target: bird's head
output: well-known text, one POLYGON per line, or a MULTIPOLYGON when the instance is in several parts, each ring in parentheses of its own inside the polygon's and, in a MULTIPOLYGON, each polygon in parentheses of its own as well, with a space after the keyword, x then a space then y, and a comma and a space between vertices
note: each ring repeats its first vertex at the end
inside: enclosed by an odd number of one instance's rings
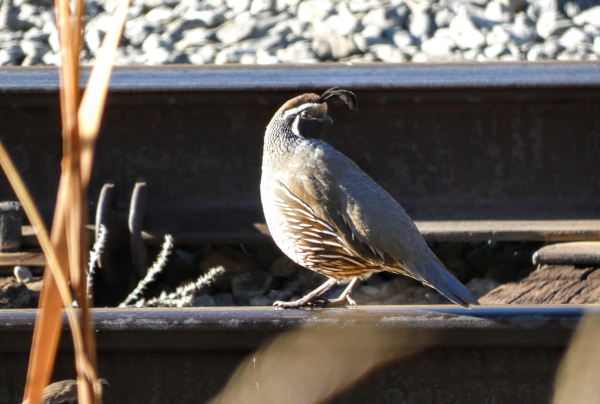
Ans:
POLYGON ((320 96, 313 93, 309 93, 301 95, 290 100, 283 105, 277 113, 286 123, 295 135, 307 138, 313 138, 318 137, 323 127, 327 123, 333 123, 331 117, 327 114, 328 106, 326 101, 333 97, 338 97, 348 105, 351 110, 357 109, 357 101, 356 97, 352 92, 335 87, 328 90, 320 96))

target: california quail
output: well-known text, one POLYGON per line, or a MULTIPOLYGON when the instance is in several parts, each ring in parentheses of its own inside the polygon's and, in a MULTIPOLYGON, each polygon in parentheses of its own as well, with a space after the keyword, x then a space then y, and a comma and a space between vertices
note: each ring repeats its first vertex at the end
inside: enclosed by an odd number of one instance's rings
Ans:
POLYGON ((261 185, 261 197, 268 228, 274 240, 287 256, 300 265, 330 278, 327 282, 301 299, 291 302, 274 302, 275 306, 283 308, 304 307, 322 303, 330 305, 355 304, 350 295, 360 282, 376 272, 385 271, 409 276, 437 290, 453 302, 465 307, 479 303, 458 280, 450 274, 429 248, 415 225, 400 205, 353 162, 332 147, 316 138, 326 123, 332 123, 326 101, 333 97, 339 97, 354 111, 357 107, 357 100, 352 92, 333 87, 320 96, 308 93, 289 100, 276 113, 267 127, 264 142, 261 185), (338 283, 350 283, 338 299, 326 300, 320 297, 338 283))

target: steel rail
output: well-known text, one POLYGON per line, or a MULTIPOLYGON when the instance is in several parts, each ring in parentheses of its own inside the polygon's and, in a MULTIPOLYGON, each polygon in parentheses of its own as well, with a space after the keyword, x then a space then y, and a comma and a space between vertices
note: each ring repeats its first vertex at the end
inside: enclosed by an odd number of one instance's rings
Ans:
MULTIPOLYGON (((584 313, 600 314, 600 309, 593 306, 487 306, 468 310, 446 305, 421 307, 415 306, 361 306, 353 308, 310 310, 280 310, 269 307, 235 307, 164 309, 93 309, 93 319, 99 336, 98 349, 158 350, 178 348, 185 349, 256 349, 268 338, 299 327, 316 328, 335 328, 363 325, 372 325, 394 330, 407 330, 413 333, 431 333, 440 332, 444 335, 452 334, 455 338, 440 338, 435 345, 439 347, 464 347, 481 346, 516 347, 546 346, 563 347, 568 343, 571 334, 584 313), (256 333, 260 338, 241 338, 256 333), (170 339, 164 339, 160 334, 170 335, 170 339), (186 339, 190 333, 194 335, 194 339, 186 339), (149 338, 137 338, 143 334, 149 338)), ((0 352, 29 351, 30 347, 26 340, 14 339, 10 333, 32 333, 36 312, 32 310, 15 310, 0 310, 0 352)))
MULTIPOLYGON (((600 65, 596 62, 548 62, 542 63, 519 62, 515 63, 490 63, 483 66, 479 63, 447 65, 339 64, 250 66, 246 65, 216 66, 141 66, 116 68, 111 78, 110 89, 116 92, 147 91, 206 91, 210 90, 225 91, 255 90, 266 91, 296 90, 311 88, 320 89, 336 85, 357 89, 392 89, 463 88, 467 87, 490 88, 558 88, 563 87, 600 88, 600 65)), ((57 69, 52 67, 37 67, 29 69, 7 67, 0 69, 0 92, 40 92, 57 91, 59 85, 57 69)), ((81 81, 82 85, 88 81, 90 69, 83 68, 81 81)))
MULTIPOLYGON (((93 317, 97 333, 100 372, 111 384, 109 403, 138 402, 169 402, 190 403, 206 402, 221 389, 240 362, 260 346, 287 332, 300 328, 323 334, 341 332, 350 339, 364 327, 409 337, 402 346, 409 350, 422 345, 424 339, 431 341, 424 351, 405 360, 380 368, 333 402, 338 403, 393 403, 381 397, 402 394, 420 403, 436 403, 435 396, 451 396, 443 403, 488 403, 490 395, 500 402, 523 403, 548 403, 552 394, 554 377, 558 364, 578 322, 585 315, 599 315, 600 311, 596 306, 502 307, 490 306, 469 310, 447 306, 421 308, 396 306, 373 306, 348 309, 302 310, 282 311, 270 308, 124 309, 94 310, 93 317)), ((23 382, 36 312, 32 310, 0 310, 0 388, 0 404, 16 402, 23 382)), ((72 353, 68 333, 63 333, 56 374, 58 379, 72 377, 72 353)), ((353 355, 351 342, 348 351, 340 354, 353 355)))
MULTIPOLYGON (((123 219, 135 181, 147 181, 148 205, 142 234, 146 242, 157 242, 164 233, 174 234, 176 242, 207 243, 265 242, 269 240, 254 227, 264 221, 258 193, 263 130, 273 114, 283 102, 302 91, 320 91, 335 84, 356 90, 360 108, 354 113, 332 105, 335 125, 326 129, 322 138, 345 153, 402 203, 430 240, 587 240, 599 238, 600 194, 596 155, 600 152, 600 63, 542 63, 438 65, 398 65, 228 66, 123 67, 115 69, 99 141, 90 189, 91 199, 97 199, 104 184, 113 181, 116 191, 115 205, 123 219)), ((47 222, 52 216, 60 164, 60 116, 58 110, 58 76, 55 68, 0 68, 0 135, 20 168, 47 222)), ((5 200, 13 197, 7 182, 0 180, 0 193, 5 200)))

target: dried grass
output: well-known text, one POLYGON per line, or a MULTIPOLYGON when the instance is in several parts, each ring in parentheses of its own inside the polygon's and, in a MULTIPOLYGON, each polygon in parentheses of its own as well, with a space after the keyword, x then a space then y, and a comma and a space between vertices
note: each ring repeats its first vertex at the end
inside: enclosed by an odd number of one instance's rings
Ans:
POLYGON ((173 247, 173 237, 170 235, 166 235, 161 251, 152 267, 148 269, 145 277, 140 281, 136 287, 119 306, 121 308, 130 305, 140 298, 143 292, 149 284, 153 282, 158 274, 162 272, 168 261, 168 257, 173 247))
POLYGON ((122 0, 114 15, 113 29, 107 34, 97 57, 98 62, 92 72, 87 90, 81 100, 79 85, 79 60, 82 38, 84 4, 82 0, 56 0, 56 13, 61 46, 60 93, 64 156, 51 237, 49 237, 43 222, 27 189, 4 147, 0 143, 0 162, 16 193, 35 231, 48 262, 44 285, 40 299, 40 309, 36 323, 25 391, 25 400, 30 404, 40 404, 44 388, 49 384, 55 359, 63 321, 61 312, 64 306, 70 325, 74 343, 78 385, 78 397, 81 404, 101 403, 101 384, 97 377, 95 339, 89 313, 88 287, 86 266, 88 242, 84 226, 87 222, 87 191, 91 173, 94 148, 104 107, 113 60, 126 17, 129 0, 122 0), (74 299, 80 309, 78 314, 73 307, 74 299))
POLYGON ((361 324, 358 316, 349 315, 344 317, 352 327, 328 327, 325 322, 321 327, 305 327, 283 334, 270 343, 263 346, 240 365, 223 390, 210 404, 242 403, 247 404, 281 403, 292 404, 310 404, 325 403, 337 394, 349 388, 376 368, 394 361, 398 361, 416 354, 433 343, 433 335, 426 336, 416 340, 409 330, 400 331, 369 324, 361 324))
POLYGON ((559 368, 556 381, 556 389, 553 404, 568 404, 572 403, 583 404, 595 404, 600 402, 600 350, 597 345, 600 340, 600 315, 591 313, 583 317, 574 334, 568 350, 559 368))

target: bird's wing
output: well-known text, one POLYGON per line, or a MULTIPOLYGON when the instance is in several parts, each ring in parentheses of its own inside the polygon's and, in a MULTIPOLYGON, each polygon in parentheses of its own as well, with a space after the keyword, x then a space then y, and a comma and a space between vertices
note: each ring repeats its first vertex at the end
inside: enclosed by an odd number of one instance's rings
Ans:
POLYGON ((336 225, 346 238, 357 240, 355 244, 367 246, 369 250, 380 251, 397 261, 398 271, 393 268, 385 268, 393 272, 402 272, 435 288, 451 300, 461 305, 478 304, 460 282, 450 274, 429 248, 415 225, 403 208, 382 188, 348 158, 326 144, 319 142, 317 147, 313 147, 310 158, 302 157, 303 161, 309 161, 305 170, 301 170, 294 183, 314 200, 312 205, 317 207, 315 213, 323 220, 336 225))
POLYGON ((341 280, 356 277, 364 277, 381 270, 386 261, 394 261, 391 257, 360 242, 351 231, 351 227, 345 222, 341 212, 336 213, 319 204, 318 190, 314 187, 319 184, 312 176, 300 174, 277 179, 274 189, 275 201, 281 210, 286 224, 286 233, 288 238, 293 240, 294 255, 300 264, 333 278, 341 280))

